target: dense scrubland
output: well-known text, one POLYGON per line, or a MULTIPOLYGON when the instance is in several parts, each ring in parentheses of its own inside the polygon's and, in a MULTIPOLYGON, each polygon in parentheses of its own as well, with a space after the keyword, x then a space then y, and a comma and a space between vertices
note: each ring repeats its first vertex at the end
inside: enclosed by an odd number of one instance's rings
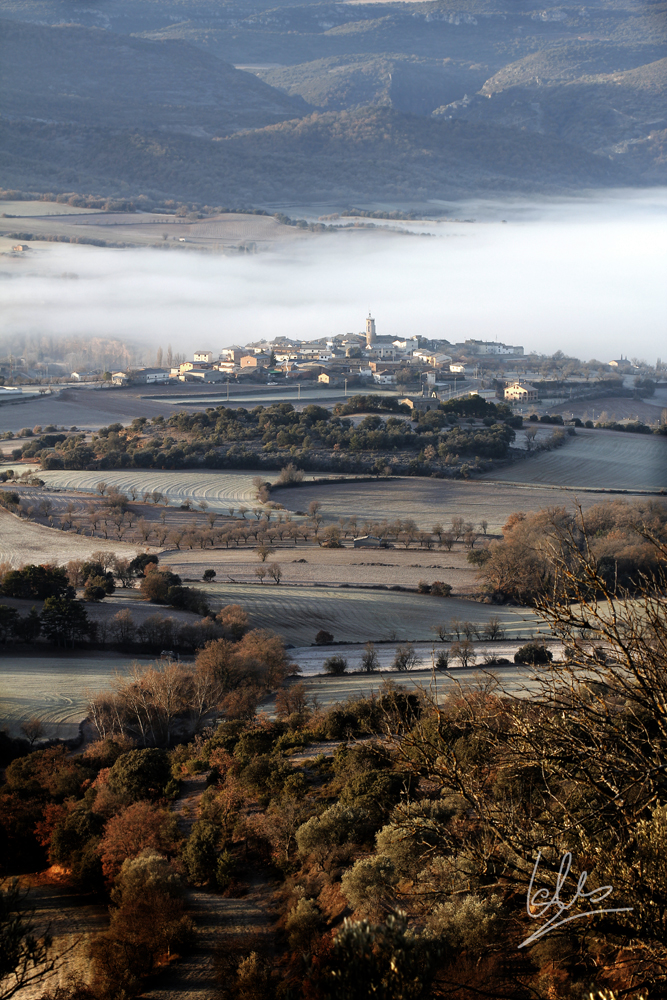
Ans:
MULTIPOLYGON (((138 996, 149 986, 148 978, 197 948, 194 896, 224 901, 261 880, 267 891, 267 927, 244 936, 219 931, 216 963, 207 972, 210 990, 228 998, 477 997, 538 997, 569 1000, 607 989, 635 999, 662 996, 667 969, 664 934, 667 893, 664 872, 665 638, 664 524, 642 514, 634 516, 656 558, 630 591, 603 572, 589 542, 604 525, 600 512, 587 525, 552 517, 552 577, 543 581, 536 603, 565 652, 557 663, 537 644, 527 656, 540 667, 541 688, 530 700, 514 698, 489 681, 451 691, 438 705, 428 692, 410 693, 386 683, 374 697, 357 699, 323 712, 295 682, 279 690, 276 721, 255 716, 255 690, 275 684, 289 672, 289 659, 276 637, 244 631, 208 642, 190 666, 163 659, 125 679, 90 705, 97 738, 76 756, 60 745, 36 749, 4 738, 5 775, 0 824, 7 875, 49 864, 109 906, 109 926, 90 940, 87 981, 71 980, 47 997, 96 999, 138 996), (539 933, 547 919, 525 905, 567 891, 568 903, 584 870, 591 888, 611 886, 610 910, 539 933), (181 783, 201 773, 206 785, 187 821, 178 808, 181 783), (208 729, 207 707, 225 705, 217 727, 208 729)), ((4 911, 16 915, 17 959, 27 954, 25 976, 40 972, 49 941, 37 939, 28 950, 26 905, 4 886, 4 911)), ((621 525, 619 511, 612 511, 605 524, 621 525)), ((580 898, 576 913, 596 908, 580 898)))
POLYGON ((193 414, 182 411, 167 418, 136 418, 127 428, 118 423, 102 429, 89 440, 77 433, 29 433, 22 447, 12 450, 12 459, 38 459, 45 470, 64 469, 167 468, 234 468, 253 467, 282 468, 287 462, 296 462, 303 469, 382 473, 385 469, 417 475, 451 467, 460 471, 467 461, 506 457, 520 421, 505 404, 490 404, 478 397, 441 403, 425 413, 412 412, 393 397, 362 396, 333 412, 312 403, 299 412, 288 402, 246 409, 221 406, 193 414), (356 424, 343 414, 371 410, 361 423, 356 424), (378 413, 389 413, 385 420, 378 413))

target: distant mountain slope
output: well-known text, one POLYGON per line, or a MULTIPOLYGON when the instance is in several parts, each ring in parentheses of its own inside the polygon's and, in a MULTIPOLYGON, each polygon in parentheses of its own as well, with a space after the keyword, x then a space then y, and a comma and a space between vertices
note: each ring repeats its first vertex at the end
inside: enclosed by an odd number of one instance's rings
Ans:
MULTIPOLYGON (((592 152, 623 157, 633 143, 646 141, 655 131, 667 129, 667 58, 623 72, 587 75, 565 82, 550 83, 537 76, 524 84, 511 85, 507 79, 499 90, 498 76, 487 82, 480 93, 466 100, 438 109, 436 115, 451 119, 491 123, 537 132, 575 144, 592 152)), ((661 179, 667 182, 667 173, 661 179)), ((506 69, 502 75, 509 76, 506 69)))
POLYGON ((441 105, 461 98, 478 90, 488 76, 488 65, 471 64, 469 60, 429 59, 414 56, 361 54, 348 57, 335 57, 295 66, 255 70, 256 74, 267 83, 283 90, 291 96, 300 96, 314 107, 330 110, 342 110, 371 105, 390 105, 408 113, 426 115, 441 105))
POLYGON ((185 131, 197 134, 221 135, 234 130, 260 127, 304 114, 310 109, 301 98, 292 98, 262 82, 255 75, 243 72, 181 41, 155 42, 82 27, 49 27, 4 20, 0 24, 0 83, 3 117, 112 127, 185 131))
POLYGON ((26 190, 77 190, 109 197, 142 192, 216 204, 262 204, 321 199, 407 199, 498 191, 561 191, 608 184, 667 183, 665 140, 667 133, 667 0, 561 0, 545 7, 534 0, 433 0, 364 2, 249 0, 4 0, 0 6, 0 97, 5 146, 0 153, 0 185, 26 190))
POLYGON ((612 72, 623 72, 652 62, 667 54, 666 45, 648 41, 641 44, 629 43, 625 45, 608 41, 593 41, 577 39, 564 42, 532 52, 518 60, 508 63, 486 81, 481 90, 482 95, 489 96, 515 86, 526 86, 537 83, 542 86, 572 81, 587 76, 612 72))
POLYGON ((627 183, 627 178, 607 160, 545 136, 490 125, 407 116, 390 108, 367 108, 349 112, 318 114, 253 131, 234 134, 218 141, 175 134, 71 127, 31 123, 4 123, 0 130, 0 184, 37 190, 103 191, 110 195, 167 197, 216 205, 319 201, 389 198, 400 201, 432 197, 453 198, 477 192, 559 192, 627 183))

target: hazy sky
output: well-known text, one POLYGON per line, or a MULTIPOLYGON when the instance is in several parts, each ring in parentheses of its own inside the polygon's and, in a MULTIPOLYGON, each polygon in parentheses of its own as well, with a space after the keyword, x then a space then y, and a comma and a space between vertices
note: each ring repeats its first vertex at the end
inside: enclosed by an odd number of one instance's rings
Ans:
POLYGON ((549 354, 558 349, 585 359, 637 356, 654 362, 657 355, 667 359, 667 188, 591 201, 490 203, 464 206, 456 215, 481 220, 474 224, 432 226, 433 237, 389 236, 361 232, 328 235, 289 244, 279 251, 235 258, 148 250, 114 250, 45 243, 30 259, 5 259, 0 277, 0 334, 33 333, 114 336, 173 348, 188 355, 196 348, 211 349, 283 334, 303 339, 361 330, 369 308, 376 318, 378 334, 419 334, 459 341, 469 337, 500 340, 549 354), (78 280, 62 278, 63 273, 78 274, 78 280))

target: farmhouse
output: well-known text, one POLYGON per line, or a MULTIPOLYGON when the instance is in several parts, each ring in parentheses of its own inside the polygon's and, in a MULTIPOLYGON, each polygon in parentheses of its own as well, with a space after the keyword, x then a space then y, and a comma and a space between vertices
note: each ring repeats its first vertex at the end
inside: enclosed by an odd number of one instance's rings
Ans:
POLYGON ((621 358, 612 360, 607 364, 611 367, 617 371, 622 371, 627 372, 631 371, 634 367, 628 359, 621 356, 621 358))
POLYGON ((213 360, 213 356, 212 352, 208 351, 196 351, 193 356, 193 360, 196 362, 203 362, 211 364, 213 360))
POLYGON ((387 547, 386 541, 375 536, 365 535, 354 539, 353 544, 355 548, 371 547, 372 548, 387 547))
POLYGON ((432 409, 437 409, 438 405, 438 400, 434 393, 433 397, 427 396, 407 397, 400 399, 399 403, 407 405, 411 409, 420 412, 427 412, 432 409))
POLYGON ((534 386, 528 383, 522 383, 518 381, 504 388, 504 398, 507 400, 521 402, 537 401, 538 397, 538 391, 534 386))

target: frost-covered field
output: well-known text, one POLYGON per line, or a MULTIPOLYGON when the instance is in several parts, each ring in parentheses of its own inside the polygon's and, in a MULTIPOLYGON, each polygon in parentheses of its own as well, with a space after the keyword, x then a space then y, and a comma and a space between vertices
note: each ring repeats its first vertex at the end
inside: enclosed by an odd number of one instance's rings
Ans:
MULTIPOLYGON (((311 697, 315 697, 320 708, 327 708, 351 698, 367 697, 379 693, 384 683, 389 680, 408 689, 421 690, 440 702, 453 691, 458 690, 458 686, 498 684, 498 694, 502 690, 519 697, 537 693, 539 686, 533 668, 513 666, 486 669, 482 666, 471 669, 454 669, 438 673, 434 676, 432 670, 418 669, 407 674, 385 673, 368 675, 354 674, 338 677, 311 675, 305 677, 306 690, 311 697)), ((270 715, 273 711, 275 699, 271 697, 260 707, 270 715)), ((306 747, 304 756, 314 755, 306 747)))
POLYGON ((667 489, 667 436, 586 429, 578 429, 575 437, 569 440, 565 446, 550 452, 545 452, 487 475, 486 480, 503 481, 509 484, 555 484, 572 489, 583 488, 621 490, 650 490, 667 489))
POLYGON ((93 552, 101 550, 112 551, 119 556, 133 558, 144 546, 126 544, 122 542, 78 535, 72 532, 65 532, 47 527, 37 523, 21 519, 4 510, 0 510, 0 562, 7 562, 16 567, 31 563, 40 564, 45 561, 64 564, 73 559, 89 559, 93 552))
POLYGON ((536 629, 537 621, 530 609, 502 608, 466 600, 383 590, 365 590, 302 586, 232 584, 226 585, 201 586, 215 608, 237 602, 249 613, 251 626, 270 629, 281 634, 288 643, 298 646, 313 644, 317 632, 324 629, 333 634, 335 640, 354 643, 384 640, 433 640, 432 628, 456 618, 485 624, 493 615, 501 619, 509 637, 526 636, 536 629))
POLYGON ((230 506, 262 506, 254 500, 252 480, 257 473, 231 470, 209 471, 115 470, 101 472, 47 471, 40 475, 48 487, 95 493, 98 482, 103 481, 129 495, 133 487, 141 495, 157 491, 163 494, 172 505, 179 505, 188 500, 198 503, 203 500, 211 510, 227 513, 230 506))
POLYGON ((0 659, 0 728, 7 728, 11 734, 18 735, 21 722, 35 715, 43 721, 47 736, 70 738, 77 736, 79 723, 87 714, 88 692, 95 693, 109 686, 116 672, 126 672, 133 662, 151 662, 147 657, 129 657, 97 650, 88 652, 66 650, 62 652, 48 655, 3 655, 0 659))
MULTIPOLYGON (((438 521, 447 529, 452 517, 461 517, 473 523, 477 531, 481 521, 486 519, 488 533, 498 534, 510 514, 517 511, 531 512, 554 506, 571 506, 576 498, 571 491, 538 486, 497 483, 484 480, 451 480, 402 478, 369 482, 310 485, 276 490, 271 496, 288 508, 306 510, 311 500, 320 500, 325 519, 330 520, 356 515, 361 530, 365 521, 413 519, 421 530, 428 530, 438 521)), ((579 499, 587 506, 600 501, 600 496, 583 494, 579 499)), ((508 467, 510 472, 525 467, 523 462, 508 467)))

